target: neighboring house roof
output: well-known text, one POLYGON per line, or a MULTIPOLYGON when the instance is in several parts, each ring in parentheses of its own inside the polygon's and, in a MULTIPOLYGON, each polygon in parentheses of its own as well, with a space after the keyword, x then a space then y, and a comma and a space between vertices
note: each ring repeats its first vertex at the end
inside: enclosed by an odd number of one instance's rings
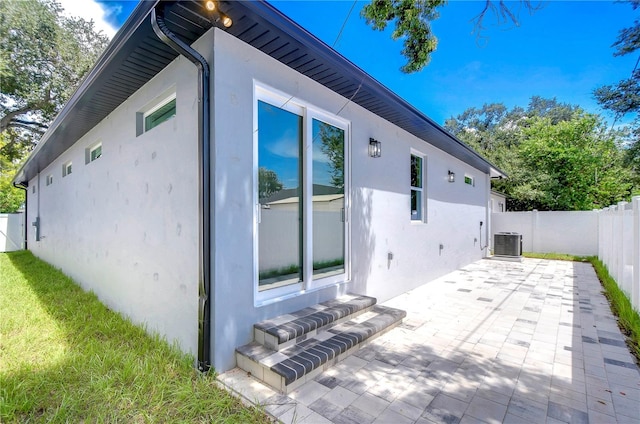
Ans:
MULTIPOLYGON (((273 194, 266 198, 261 199, 261 203, 265 204, 269 204, 284 199, 294 197, 299 198, 299 188, 290 188, 281 190, 273 194)), ((312 188, 314 195, 318 195, 337 194, 342 192, 342 188, 318 184, 313 184, 312 188)))
POLYGON ((490 192, 494 195, 506 198, 508 197, 507 195, 503 193, 492 189, 490 192))
MULTIPOLYGON (((263 0, 253 1, 220 1, 220 10, 233 19, 233 26, 222 29, 348 99, 470 165, 492 176, 506 176, 500 170, 426 116, 341 55, 263 0)), ((176 53, 156 37, 150 23, 150 12, 159 1, 141 1, 42 138, 13 180, 18 183, 26 183, 36 175, 177 57, 176 53)), ((170 29, 190 45, 213 26, 208 18, 201 1, 165 2, 165 22, 170 29)))
MULTIPOLYGON (((344 198, 344 194, 331 194, 327 195, 312 195, 312 202, 330 202, 344 198)), ((300 197, 296 196, 297 197, 290 197, 283 199, 265 203, 269 205, 274 205, 293 204, 300 203, 300 197)))

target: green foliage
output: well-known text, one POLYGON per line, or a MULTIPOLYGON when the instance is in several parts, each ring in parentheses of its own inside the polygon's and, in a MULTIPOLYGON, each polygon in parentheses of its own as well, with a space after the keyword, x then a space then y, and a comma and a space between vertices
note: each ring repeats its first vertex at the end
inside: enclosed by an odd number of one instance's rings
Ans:
POLYGON ((395 21, 395 27, 391 35, 394 40, 403 39, 403 47, 402 54, 407 58, 407 62, 402 68, 403 72, 410 73, 419 71, 429 63, 431 53, 437 49, 437 39, 432 32, 430 22, 437 19, 439 15, 437 8, 445 4, 446 0, 373 0, 370 4, 365 5, 360 14, 374 30, 384 31, 390 21, 395 21))
MULTIPOLYGON (((637 63, 631 73, 631 77, 620 81, 614 85, 607 85, 594 89, 594 96, 597 101, 604 109, 612 112, 615 116, 614 122, 628 114, 635 113, 636 117, 634 121, 629 127, 630 136, 625 161, 634 171, 637 178, 635 183, 640 183, 640 70, 637 63)), ((632 53, 640 48, 640 20, 635 20, 633 26, 621 30, 617 40, 612 47, 617 48, 613 56, 620 56, 632 53)), ((640 0, 628 0, 634 10, 640 8, 640 0)))
POLYGON ((605 265, 596 257, 588 258, 593 265, 597 275, 604 288, 604 293, 609 301, 612 311, 618 318, 618 323, 622 331, 628 338, 628 344, 638 363, 640 364, 640 315, 634 309, 629 299, 609 273, 605 265))
POLYGON ((594 90, 594 96, 596 100, 603 108, 614 112, 617 117, 621 117, 629 113, 640 111, 640 69, 636 69, 632 74, 631 78, 625 79, 620 81, 615 85, 605 85, 594 90))
POLYGON ((11 183, 13 174, 7 176, 3 172, 0 176, 0 213, 14 213, 18 211, 25 201, 24 191, 16 188, 11 183))
MULTIPOLYGON (((431 28, 431 23, 439 18, 438 8, 446 4, 448 0, 373 0, 362 8, 361 15, 374 30, 384 31, 390 22, 394 22, 395 26, 391 36, 393 40, 403 39, 403 48, 402 53, 408 62, 400 69, 406 73, 411 73, 420 71, 429 63, 431 55, 437 48, 438 41, 431 28)), ((496 19, 498 25, 512 23, 517 26, 518 22, 517 14, 512 11, 515 7, 514 3, 503 0, 484 0, 484 7, 478 15, 472 19, 474 26, 474 31, 478 37, 482 37, 484 18, 491 13, 496 19)), ((530 0, 521 0, 520 2, 531 14, 541 6, 533 4, 530 0)))
POLYGON ((108 43, 108 37, 95 31, 93 22, 78 18, 69 18, 62 15, 62 8, 52 0, 5 0, 0 3, 0 48, 2 87, 0 98, 0 133, 12 128, 23 135, 20 140, 34 144, 45 131, 49 123, 69 98, 85 74, 95 62, 108 43))
POLYGON ((574 261, 577 262, 587 262, 590 260, 585 257, 567 254, 557 253, 547 253, 527 252, 523 252, 522 255, 527 258, 532 258, 552 260, 574 261))
POLYGON ((26 149, 23 143, 12 143, 7 133, 0 133, 0 213, 12 213, 17 212, 24 202, 24 191, 13 187, 12 182, 13 177, 19 166, 20 159, 26 155, 26 149))
POLYGON ((333 187, 344 188, 344 130, 341 129, 329 124, 321 123, 320 125, 319 136, 321 144, 321 151, 326 155, 329 160, 331 179, 331 183, 333 187))
MULTIPOLYGON (((640 21, 636 20, 632 27, 621 29, 618 38, 612 47, 616 48, 615 56, 622 56, 631 53, 640 48, 640 21)), ((627 2, 631 5, 634 10, 638 9, 640 6, 640 0, 628 0, 627 2)))
POLYGON ((584 113, 579 107, 533 96, 526 110, 518 106, 509 111, 501 104, 486 104, 481 109, 470 108, 456 118, 448 119, 445 125, 448 130, 468 144, 509 175, 509 179, 495 180, 491 183, 495 189, 508 195, 508 210, 586 210, 605 207, 628 198, 638 190, 638 174, 626 159, 628 154, 624 144, 624 134, 617 131, 607 131, 599 116, 584 113))
POLYGON ((259 184, 258 193, 259 199, 263 199, 267 198, 273 194, 278 192, 283 189, 283 185, 281 181, 280 181, 276 172, 272 170, 268 169, 264 167, 260 167, 258 171, 258 186, 259 184))
POLYGON ((34 147, 46 130, 50 122, 61 109, 108 43, 108 38, 95 30, 93 22, 63 16, 61 6, 53 0, 5 0, 0 2, 0 138, 0 212, 14 212, 23 201, 24 194, 9 184, 20 163, 34 147))
POLYGON ((270 423, 268 417, 258 409, 243 406, 242 402, 216 384, 213 371, 207 375, 198 374, 194 367, 194 359, 157 337, 150 337, 143 330, 101 304, 94 294, 85 292, 59 271, 36 258, 28 251, 0 254, 0 308, 2 315, 0 330, 2 345, 0 352, 0 422, 7 423, 44 422, 61 423, 112 423, 181 422, 270 423))
POLYGON ((520 146, 520 155, 523 161, 536 177, 534 187, 543 193, 534 207, 541 210, 586 210, 605 207, 629 197, 631 193, 631 176, 629 171, 622 166, 622 155, 610 133, 605 132, 603 126, 594 115, 584 114, 577 114, 569 121, 563 121, 553 125, 549 118, 534 118, 529 120, 529 126, 524 129, 523 140, 520 146))

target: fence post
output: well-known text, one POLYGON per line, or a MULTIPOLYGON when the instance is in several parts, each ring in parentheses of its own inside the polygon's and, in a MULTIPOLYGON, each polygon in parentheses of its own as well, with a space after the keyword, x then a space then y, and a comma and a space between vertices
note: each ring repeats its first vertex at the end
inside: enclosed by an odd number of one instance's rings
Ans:
POLYGON ((538 247, 537 238, 538 215, 538 210, 533 208, 531 216, 531 231, 532 229, 531 236, 531 248, 532 252, 537 252, 537 245, 538 247))
POLYGON ((611 212, 611 207, 607 207, 603 209, 602 224, 601 232, 602 238, 602 252, 600 258, 603 263, 607 268, 611 272, 612 272, 611 268, 610 255, 612 249, 611 240, 611 225, 610 227, 611 219, 610 220, 611 212))
POLYGON ((626 255, 625 248, 625 206, 628 202, 618 202, 617 207, 617 217, 619 229, 617 236, 619 239, 618 243, 617 256, 618 260, 617 263, 617 280, 619 287, 631 297, 631 293, 625 285, 624 277, 625 273, 625 259, 626 255))
POLYGON ((634 309, 640 312, 640 196, 636 196, 632 198, 633 222, 632 228, 633 232, 633 259, 632 257, 633 271, 632 286, 631 301, 634 309))

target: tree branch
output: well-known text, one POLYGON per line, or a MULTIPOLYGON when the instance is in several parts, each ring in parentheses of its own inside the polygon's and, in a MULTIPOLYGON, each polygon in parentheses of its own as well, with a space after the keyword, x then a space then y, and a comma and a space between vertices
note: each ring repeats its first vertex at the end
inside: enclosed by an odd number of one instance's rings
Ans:
POLYGON ((16 121, 13 121, 9 123, 8 128, 21 128, 34 133, 41 135, 42 135, 46 132, 42 129, 38 128, 28 125, 23 124, 16 121))
POLYGON ((12 123, 15 123, 33 126, 41 128, 45 130, 48 129, 48 125, 40 123, 41 122, 32 121, 28 121, 20 119, 16 119, 12 120, 12 123))
POLYGON ((0 119, 0 134, 6 130, 10 127, 10 123, 14 120, 14 118, 18 116, 38 109, 32 105, 28 105, 23 107, 6 113, 7 114, 0 119))

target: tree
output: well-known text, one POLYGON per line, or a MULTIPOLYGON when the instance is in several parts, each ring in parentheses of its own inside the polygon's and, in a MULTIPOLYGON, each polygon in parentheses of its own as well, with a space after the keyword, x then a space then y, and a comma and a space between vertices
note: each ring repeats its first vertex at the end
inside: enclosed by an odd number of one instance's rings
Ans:
POLYGON ((61 109, 108 43, 108 37, 94 29, 94 23, 80 18, 69 18, 62 15, 63 8, 52 0, 6 0, 0 2, 0 76, 1 80, 0 107, 0 133, 7 134, 9 144, 26 143, 33 147, 47 128, 51 120, 61 109))
MULTIPOLYGON (((373 0, 362 8, 361 15, 373 29, 383 31, 391 21, 396 24, 391 36, 394 40, 403 39, 404 46, 402 53, 408 61, 401 69, 404 73, 410 73, 422 70, 430 62, 430 56, 436 49, 438 41, 432 31, 430 23, 439 18, 439 13, 437 9, 446 4, 447 0, 373 0)), ((476 36, 482 38, 484 20, 488 14, 493 14, 497 19, 499 24, 511 23, 517 26, 519 24, 517 14, 513 11, 515 7, 513 3, 502 0, 485 0, 484 9, 473 19, 476 36)), ((529 0, 521 0, 520 2, 531 13, 535 12, 540 6, 529 0)))
POLYGON ((0 212, 15 212, 23 202, 24 193, 11 187, 11 181, 20 164, 43 135, 52 119, 61 109, 108 43, 108 38, 100 32, 96 32, 92 21, 62 16, 62 8, 52 0, 2 0, 0 4, 0 212))
MULTIPOLYGON (((631 73, 631 77, 620 81, 614 85, 605 85, 594 90, 594 97, 603 108, 614 113, 614 123, 626 115, 633 113, 637 114, 635 121, 630 126, 630 136, 626 156, 626 162, 635 168, 636 172, 640 176, 640 57, 631 73)), ((636 19, 633 26, 621 30, 615 43, 611 46, 615 48, 614 56, 621 56, 630 54, 640 49, 640 21, 636 19)), ((628 0, 634 10, 640 8, 640 0, 628 0)))
POLYGON ((523 138, 519 151, 522 166, 526 164, 527 174, 531 181, 521 181, 541 194, 534 199, 528 199, 532 204, 528 206, 543 210, 587 210, 609 206, 627 198, 631 195, 632 181, 630 170, 623 166, 623 153, 616 144, 615 134, 607 131, 599 117, 585 113, 576 113, 572 119, 553 124, 549 118, 534 117, 529 120, 529 124, 523 131, 523 138))
POLYGON ((26 151, 19 150, 25 146, 19 144, 9 143, 6 133, 0 133, 0 213, 14 213, 21 207, 24 202, 24 192, 12 187, 11 182, 14 175, 18 168, 19 161, 17 159, 26 155, 26 151))
POLYGON ((283 189, 283 185, 275 171, 268 169, 264 167, 260 167, 258 171, 258 193, 259 199, 263 199, 267 198, 273 194, 278 192, 283 189))
POLYGON ((508 210, 580 210, 606 206, 629 197, 634 187, 638 188, 637 174, 624 159, 623 134, 619 131, 607 130, 599 116, 587 114, 578 107, 550 99, 533 96, 526 109, 518 107, 508 110, 501 104, 486 104, 481 108, 469 108, 456 118, 447 119, 445 127, 509 175, 509 179, 493 180, 491 187, 508 195, 508 210))
POLYGON ((319 136, 321 144, 321 150, 326 155, 329 160, 331 179, 331 183, 334 187, 344 189, 344 130, 341 129, 329 124, 320 123, 319 136))

